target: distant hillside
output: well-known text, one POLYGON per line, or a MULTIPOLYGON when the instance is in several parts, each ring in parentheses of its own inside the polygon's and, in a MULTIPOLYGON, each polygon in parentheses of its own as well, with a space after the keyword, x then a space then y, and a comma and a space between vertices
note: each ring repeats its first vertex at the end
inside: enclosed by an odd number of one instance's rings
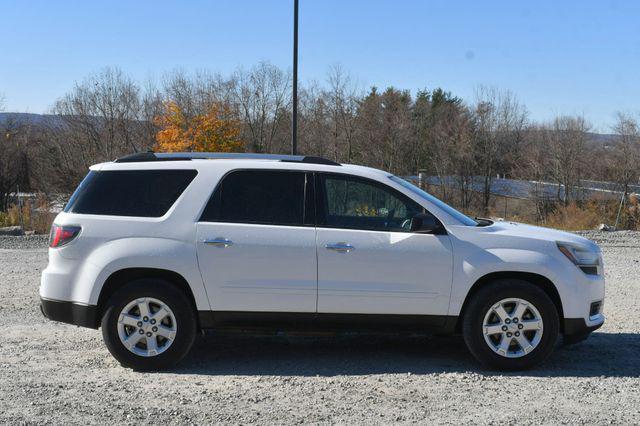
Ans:
POLYGON ((26 124, 36 125, 55 124, 63 123, 60 117, 56 115, 46 114, 18 113, 12 112, 0 112, 0 125, 4 125, 9 122, 14 123, 17 125, 26 124))
POLYGON ((613 134, 588 133, 589 138, 589 142, 592 146, 596 147, 605 147, 615 145, 617 140, 617 136, 613 134))

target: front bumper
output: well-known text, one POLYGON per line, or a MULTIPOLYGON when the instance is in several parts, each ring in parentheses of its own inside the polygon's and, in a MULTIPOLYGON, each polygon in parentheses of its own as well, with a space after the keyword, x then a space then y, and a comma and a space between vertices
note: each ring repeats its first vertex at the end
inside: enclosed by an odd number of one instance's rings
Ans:
POLYGON ((577 343, 586 339, 594 331, 600 328, 604 323, 605 318, 603 314, 599 314, 589 318, 589 324, 582 318, 568 318, 564 319, 564 342, 567 344, 577 343))
POLYGON ((97 307, 94 305, 85 305, 73 302, 56 300, 41 298, 41 311, 46 318, 52 320, 84 327, 98 329, 97 307))

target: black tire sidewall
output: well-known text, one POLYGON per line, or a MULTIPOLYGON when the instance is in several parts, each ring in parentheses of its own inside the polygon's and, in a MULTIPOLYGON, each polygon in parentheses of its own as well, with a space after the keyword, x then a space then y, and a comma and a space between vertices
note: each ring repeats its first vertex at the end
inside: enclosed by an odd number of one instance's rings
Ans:
POLYGON ((473 297, 463 319, 463 337, 471 353, 484 365, 492 369, 505 370, 521 370, 531 368, 546 360, 555 348, 559 333, 559 317, 556 306, 546 293, 536 285, 522 280, 506 279, 496 281, 479 290, 473 297), (541 341, 535 349, 528 354, 518 358, 506 358, 494 352, 487 344, 484 338, 483 327, 484 318, 489 309, 496 303, 507 298, 521 298, 534 305, 540 313, 543 323, 543 332, 541 341))
POLYGON ((101 323, 103 338, 110 353, 119 361, 122 366, 138 370, 158 370, 168 368, 179 362, 189 351, 195 339, 197 328, 194 307, 184 293, 169 282, 156 279, 138 279, 128 283, 117 291, 107 302, 101 323), (158 355, 150 357, 139 356, 129 351, 122 343, 118 335, 117 323, 120 313, 129 302, 141 297, 150 297, 160 300, 170 308, 176 318, 177 330, 175 339, 167 350, 158 355))

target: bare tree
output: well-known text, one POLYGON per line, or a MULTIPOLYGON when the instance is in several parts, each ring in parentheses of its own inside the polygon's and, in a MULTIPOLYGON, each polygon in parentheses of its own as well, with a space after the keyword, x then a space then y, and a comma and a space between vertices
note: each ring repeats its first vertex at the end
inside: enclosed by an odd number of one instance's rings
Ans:
POLYGON ((548 143, 551 157, 551 176, 558 184, 557 198, 566 206, 574 199, 576 188, 579 184, 584 174, 584 156, 587 133, 590 126, 583 117, 560 116, 553 121, 547 133, 549 137, 548 143))
POLYGON ((65 131, 65 137, 57 147, 60 155, 66 159, 63 163, 70 164, 72 171, 84 170, 93 163, 112 159, 125 153, 136 152, 150 148, 153 144, 153 140, 149 140, 149 134, 141 120, 146 119, 139 86, 117 68, 107 68, 81 83, 77 83, 71 91, 56 102, 53 111, 65 124, 57 129, 65 131))
POLYGON ((163 113, 164 109, 164 100, 162 92, 155 85, 152 81, 147 81, 141 94, 139 118, 139 131, 143 147, 149 148, 153 147, 158 129, 155 123, 155 119, 163 113))
POLYGON ((29 166, 27 159, 27 150, 29 123, 23 121, 18 117, 9 116, 0 121, 0 210, 4 211, 8 208, 9 195, 17 190, 17 185, 26 178, 28 172, 29 166))
POLYGON ((331 139, 331 125, 329 121, 329 109, 327 105, 326 97, 321 88, 315 83, 311 83, 301 89, 299 100, 299 132, 298 134, 300 151, 308 155, 314 155, 322 157, 331 157, 331 149, 329 142, 331 139))
POLYGON ((187 120, 200 113, 204 112, 202 106, 197 104, 196 95, 197 90, 193 81, 187 73, 182 70, 176 70, 164 77, 163 82, 163 92, 164 100, 170 101, 176 103, 187 120))
POLYGON ((285 150, 287 139, 282 135, 288 135, 287 129, 283 128, 286 123, 291 103, 290 90, 291 79, 289 74, 266 62, 262 62, 247 72, 240 70, 236 72, 233 78, 234 82, 234 99, 245 125, 245 138, 249 143, 250 150, 256 152, 276 152, 285 150))
MULTIPOLYGON (((70 126, 76 129, 87 138, 98 155, 111 159, 121 142, 118 132, 127 122, 137 119, 138 103, 138 87, 117 69, 107 68, 98 74, 91 77, 82 83, 76 84, 72 91, 57 101, 54 107, 54 112, 61 116, 70 126)), ((126 144, 135 142, 126 137, 126 144)), ((135 145, 131 146, 135 149, 135 145)))
MULTIPOLYGON (((459 207, 463 209, 469 209, 472 197, 474 172, 476 168, 473 147, 473 124, 469 112, 466 107, 454 99, 440 100, 438 93, 433 104, 434 118, 432 140, 431 146, 433 151, 431 156, 434 167, 438 174, 440 182, 449 185, 455 184, 459 193, 459 207)), ((455 201, 445 193, 446 186, 442 185, 442 197, 450 201, 455 201)))
POLYGON ((490 200, 492 183, 495 176, 500 171, 504 172, 510 168, 507 164, 513 153, 521 143, 523 138, 523 130, 526 124, 527 112, 511 92, 482 87, 477 90, 477 101, 474 110, 476 128, 474 134, 478 172, 482 180, 483 194, 482 206, 486 215, 488 211, 490 200))
POLYGON ((212 105, 223 105, 232 106, 235 94, 235 79, 225 79, 221 74, 217 73, 213 74, 206 71, 200 71, 193 74, 189 74, 181 70, 177 70, 166 75, 163 79, 163 84, 162 97, 166 100, 176 103, 187 119, 206 113, 212 105))
POLYGON ((511 166, 511 173, 517 178, 528 180, 532 183, 529 196, 534 202, 536 217, 536 222, 544 222, 549 212, 550 202, 548 195, 545 191, 545 187, 544 182, 550 178, 551 162, 551 157, 549 149, 550 141, 550 129, 537 125, 529 125, 529 127, 523 131, 523 141, 518 152, 518 156, 511 166))
POLYGON ((351 163, 354 157, 354 149, 358 103, 358 90, 351 78, 340 65, 335 65, 330 68, 327 79, 328 83, 328 90, 324 92, 324 95, 330 116, 331 126, 331 137, 333 149, 332 157, 337 161, 344 161, 351 163))
POLYGON ((616 122, 612 128, 617 136, 617 140, 611 157, 612 165, 612 176, 615 180, 622 188, 625 199, 628 194, 630 184, 637 183, 640 175, 639 167, 640 161, 640 130, 637 120, 628 114, 618 113, 616 117, 616 122))

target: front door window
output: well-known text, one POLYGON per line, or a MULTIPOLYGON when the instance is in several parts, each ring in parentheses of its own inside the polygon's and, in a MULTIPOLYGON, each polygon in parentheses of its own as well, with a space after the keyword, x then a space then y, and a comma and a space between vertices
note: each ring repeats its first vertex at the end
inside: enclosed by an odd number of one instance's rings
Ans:
POLYGON ((419 204, 390 188, 376 182, 354 177, 337 175, 325 175, 320 177, 323 183, 324 193, 324 207, 325 213, 320 219, 320 226, 336 228, 394 232, 409 232, 412 217, 425 211, 419 204))

